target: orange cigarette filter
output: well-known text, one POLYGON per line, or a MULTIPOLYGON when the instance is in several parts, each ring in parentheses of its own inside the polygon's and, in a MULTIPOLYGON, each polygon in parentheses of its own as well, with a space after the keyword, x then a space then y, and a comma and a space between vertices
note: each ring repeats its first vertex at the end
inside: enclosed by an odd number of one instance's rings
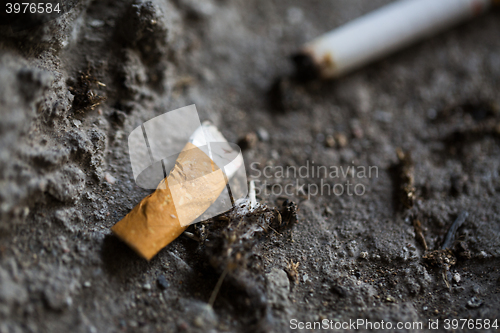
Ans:
POLYGON ((115 235, 125 242, 141 256, 148 260, 155 256, 159 251, 179 236, 187 227, 191 223, 204 212, 214 203, 226 186, 226 178, 222 171, 205 152, 189 142, 177 158, 175 166, 167 177, 161 181, 154 193, 146 197, 129 213, 111 228, 115 235))

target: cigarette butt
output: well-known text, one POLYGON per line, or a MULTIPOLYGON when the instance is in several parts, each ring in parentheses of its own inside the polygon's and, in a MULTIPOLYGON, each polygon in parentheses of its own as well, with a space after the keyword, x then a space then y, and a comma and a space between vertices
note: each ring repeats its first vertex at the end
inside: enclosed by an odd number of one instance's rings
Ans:
POLYGON ((200 123, 195 105, 191 105, 164 114, 149 120, 132 131, 129 136, 129 152, 135 181, 139 187, 156 189, 154 193, 146 197, 128 214, 111 228, 114 233, 131 247, 141 256, 148 260, 184 232, 188 225, 210 218, 230 209, 234 203, 235 198, 241 198, 247 195, 246 176, 241 150, 235 145, 228 142, 215 126, 208 122, 200 123))
POLYGON ((160 183, 155 192, 145 198, 128 214, 111 228, 114 233, 131 247, 141 256, 149 260, 163 248, 179 236, 187 227, 196 218, 212 205, 222 192, 226 185, 225 177, 222 171, 201 149, 188 142, 176 161, 176 165, 167 178, 160 183), (174 200, 174 197, 183 198, 183 200, 174 200), (190 176, 193 180, 185 180, 190 176))
POLYGON ((375 11, 352 21, 336 29, 321 36, 309 43, 305 44, 298 54, 292 58, 296 65, 298 77, 305 80, 320 78, 324 79, 335 78, 376 60, 423 38, 437 33, 486 11, 494 1, 496 4, 499 0, 399 0, 375 11))

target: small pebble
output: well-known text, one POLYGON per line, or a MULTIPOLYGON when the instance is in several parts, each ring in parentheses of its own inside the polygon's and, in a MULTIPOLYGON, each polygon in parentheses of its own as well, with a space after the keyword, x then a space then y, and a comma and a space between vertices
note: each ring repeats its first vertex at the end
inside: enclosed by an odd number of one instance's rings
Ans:
POLYGON ((83 284, 84 287, 87 288, 91 287, 91 282, 89 281, 85 281, 83 284))
POLYGON ((278 151, 273 149, 272 151, 271 149, 271 157, 276 160, 280 158, 280 156, 278 152, 278 151))
POLYGON ((270 137, 270 136, 267 130, 261 127, 258 129, 257 130, 257 135, 261 141, 265 142, 269 141, 270 137))
POLYGON ((127 115, 125 112, 117 110, 115 110, 111 115, 111 120, 113 120, 117 125, 121 126, 125 123, 127 116, 127 115))
POLYGON ((199 316, 195 318, 194 322, 195 326, 200 327, 198 328, 202 328, 204 326, 204 322, 202 317, 199 316))
POLYGON ((343 147, 347 146, 348 141, 346 135, 342 133, 338 133, 335 135, 335 139, 338 144, 340 148, 345 148, 343 147))
POLYGON ((459 273, 455 273, 453 276, 453 280, 457 283, 459 283, 461 279, 461 277, 459 273))
POLYGON ((151 290, 151 285, 148 283, 146 283, 141 287, 145 290, 151 290))
POLYGON ((365 259, 368 257, 368 253, 366 252, 361 252, 360 254, 360 258, 365 259))
POLYGON ((470 308, 477 308, 481 306, 482 305, 482 301, 478 298, 474 296, 467 302, 467 306, 470 308))
POLYGON ((327 134, 325 143, 327 147, 331 148, 335 147, 335 145, 336 143, 334 138, 333 135, 328 135, 327 134))
POLYGON ((437 116, 437 111, 435 109, 431 108, 427 110, 427 117, 432 120, 436 118, 437 116))
POLYGON ((116 180, 115 176, 114 178, 110 173, 105 173, 105 177, 104 177, 107 183, 108 182, 110 184, 115 184, 116 180))
POLYGON ((388 302, 393 303, 396 301, 394 297, 390 296, 388 296, 384 299, 388 302))
POLYGON ((169 284, 164 275, 159 275, 157 279, 157 283, 160 289, 164 290, 168 288, 169 286, 169 284))
POLYGON ((89 24, 91 27, 95 28, 99 28, 104 26, 105 22, 101 20, 93 19, 95 20, 90 21, 89 24))

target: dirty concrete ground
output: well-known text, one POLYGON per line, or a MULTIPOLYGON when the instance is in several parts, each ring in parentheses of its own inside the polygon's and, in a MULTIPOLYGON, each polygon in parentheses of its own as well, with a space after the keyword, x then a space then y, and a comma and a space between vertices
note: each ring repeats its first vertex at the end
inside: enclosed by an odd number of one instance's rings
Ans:
POLYGON ((288 56, 307 40, 389 2, 381 0, 295 1, 160 0, 146 1, 83 1, 78 2, 69 13, 38 28, 14 33, 2 28, 0 35, 0 157, 1 197, 0 301, 0 332, 63 332, 290 331, 290 319, 307 322, 327 319, 341 322, 363 318, 373 321, 410 322, 459 318, 500 320, 500 150, 499 146, 500 102, 500 12, 496 11, 416 45, 336 81, 300 84, 288 79, 292 69, 288 56), (265 311, 257 313, 250 300, 237 298, 231 283, 224 283, 212 309, 207 303, 221 273, 208 266, 199 243, 183 235, 147 263, 110 234, 110 228, 149 193, 134 184, 127 148, 127 134, 143 122, 161 113, 195 103, 202 119, 211 119, 233 143, 250 134, 249 147, 244 151, 248 175, 257 180, 260 202, 277 207, 283 196, 299 204, 298 222, 291 230, 264 240, 252 250, 262 266, 262 273, 251 276, 260 287, 259 301, 265 311), (429 251, 439 249, 450 225, 464 209, 470 215, 455 235, 469 250, 446 272, 423 261, 424 248, 412 224, 418 216, 429 251), (375 166, 379 172, 371 178, 300 176, 300 180, 275 173, 280 166, 375 166), (397 147, 412 154, 416 200, 412 209, 401 207, 398 196, 397 147), (314 195, 314 185, 347 183, 364 184, 364 195, 314 195), (279 194, 275 185, 290 185, 291 195, 279 194), (268 166, 269 179, 258 173, 268 166), (282 77, 278 92, 270 88, 282 77))

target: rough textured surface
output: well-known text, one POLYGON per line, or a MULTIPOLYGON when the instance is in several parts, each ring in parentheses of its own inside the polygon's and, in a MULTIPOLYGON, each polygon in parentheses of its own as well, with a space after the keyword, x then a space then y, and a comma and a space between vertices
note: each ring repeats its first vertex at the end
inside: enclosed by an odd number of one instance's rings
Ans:
MULTIPOLYGON (((266 166, 303 166, 306 162, 329 166, 369 165, 378 167, 378 177, 352 180, 367 186, 364 196, 313 195, 298 190, 289 198, 299 204, 299 221, 287 237, 273 237, 257 246, 262 273, 250 275, 260 287, 265 319, 256 325, 262 330, 288 331, 290 318, 309 322, 326 318, 341 321, 364 318, 374 321, 424 321, 440 318, 499 318, 500 302, 500 149, 499 145, 500 65, 500 13, 496 11, 408 49, 336 81, 300 85, 287 78, 292 69, 287 57, 303 43, 319 34, 378 7, 388 1, 245 1, 205 0, 202 5, 192 0, 158 1, 85 1, 78 2, 71 12, 32 31, 0 34, 0 332, 227 331, 245 331, 254 315, 243 311, 242 301, 232 297, 232 283, 223 283, 213 309, 206 305, 221 273, 206 266, 196 241, 182 236, 146 263, 110 234, 109 228, 149 193, 134 185, 127 149, 127 134, 144 121, 169 110, 195 103, 203 119, 212 119, 231 142, 250 137, 245 156, 249 176, 258 176, 249 163, 260 162, 260 171, 266 166), (418 215, 429 250, 439 249, 450 225, 463 209, 470 215, 458 231, 457 239, 466 243, 470 256, 463 256, 449 269, 449 289, 439 267, 427 266, 421 258, 424 252, 412 225, 412 216, 418 215), (397 146, 412 153, 416 201, 410 213, 398 206, 397 146)), ((279 195, 266 195, 262 188, 259 199, 271 206, 279 206, 279 195)), ((296 184, 293 178, 272 177, 267 184, 296 184)), ((321 184, 321 178, 310 176, 299 184, 321 184)), ((345 183, 342 177, 329 183, 345 183)))

